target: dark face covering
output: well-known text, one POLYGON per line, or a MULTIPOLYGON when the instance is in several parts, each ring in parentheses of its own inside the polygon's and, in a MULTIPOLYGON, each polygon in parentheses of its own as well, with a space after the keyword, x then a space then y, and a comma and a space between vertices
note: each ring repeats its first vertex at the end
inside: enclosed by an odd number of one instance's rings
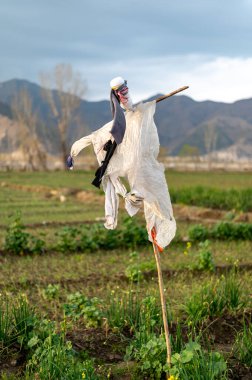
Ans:
POLYGON ((125 133, 126 126, 126 122, 124 112, 120 105, 120 101, 126 109, 132 109, 132 104, 131 99, 128 93, 127 81, 126 81, 116 90, 111 89, 110 98, 111 110, 113 117, 113 123, 111 131, 110 131, 115 141, 113 142, 110 140, 105 144, 104 149, 106 151, 106 155, 104 160, 101 165, 97 170, 95 174, 95 178, 92 183, 95 186, 99 188, 103 177, 105 173, 110 160, 113 155, 116 148, 122 141, 125 133))
POLYGON ((112 114, 114 119, 111 131, 111 133, 115 140, 118 145, 122 142, 124 135, 126 126, 126 122, 124 112, 121 107, 120 104, 120 100, 118 96, 114 90, 111 90, 110 96, 111 108, 112 114))
POLYGON ((126 122, 123 110, 120 106, 120 99, 115 90, 111 90, 110 96, 111 110, 113 117, 113 123, 111 131, 110 131, 115 141, 113 142, 110 140, 105 144, 104 149, 106 151, 106 155, 101 165, 97 170, 95 174, 95 178, 92 183, 96 187, 100 188, 101 182, 103 177, 105 173, 110 160, 113 155, 117 145, 121 143, 123 139, 125 132, 126 126, 126 122))

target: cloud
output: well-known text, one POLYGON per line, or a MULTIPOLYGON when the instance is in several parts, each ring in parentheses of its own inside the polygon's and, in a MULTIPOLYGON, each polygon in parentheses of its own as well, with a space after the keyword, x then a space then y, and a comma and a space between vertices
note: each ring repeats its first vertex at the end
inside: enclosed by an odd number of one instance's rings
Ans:
MULTIPOLYGON (((190 93, 195 100, 201 100, 210 99, 218 101, 232 102, 238 99, 245 98, 252 98, 252 57, 248 58, 239 58, 219 57, 211 61, 206 62, 197 66, 194 71, 189 74, 189 79, 192 84, 190 93)), ((182 74, 186 76, 186 73, 182 74)))
POLYGON ((229 101, 243 97, 252 96, 249 85, 251 74, 249 68, 252 53, 248 41, 252 31, 252 0, 229 0, 228 4, 217 0, 187 0, 175 1, 167 0, 145 1, 130 0, 122 2, 115 0, 93 0, 88 2, 81 0, 74 0, 70 2, 59 0, 35 2, 31 0, 2 0, 1 5, 0 21, 1 25, 0 43, 1 47, 0 74, 0 82, 16 77, 38 82, 38 72, 52 70, 55 65, 62 62, 71 63, 74 68, 80 70, 87 81, 90 89, 88 96, 92 98, 108 98, 108 84, 111 77, 120 74, 128 78, 137 99, 159 92, 166 92, 181 85, 191 84, 189 94, 198 99, 211 99, 229 101))
POLYGON ((87 97, 94 100, 103 99, 107 99, 109 95, 109 81, 114 77, 120 75, 127 79, 131 92, 134 101, 138 101, 158 93, 166 93, 188 84, 191 87, 183 93, 198 101, 209 100, 228 102, 232 102, 239 99, 252 97, 252 58, 215 57, 200 55, 182 55, 180 56, 171 56, 147 59, 117 61, 113 63, 88 65, 83 65, 81 62, 76 66, 83 76, 86 74, 89 90, 87 97))

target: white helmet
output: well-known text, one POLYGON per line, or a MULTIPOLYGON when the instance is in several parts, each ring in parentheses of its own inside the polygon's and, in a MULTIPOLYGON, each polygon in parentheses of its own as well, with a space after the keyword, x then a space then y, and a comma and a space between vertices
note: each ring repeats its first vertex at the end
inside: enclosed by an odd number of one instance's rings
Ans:
POLYGON ((117 90, 119 87, 125 83, 125 80, 121 77, 119 76, 114 78, 110 81, 110 85, 113 90, 117 90))

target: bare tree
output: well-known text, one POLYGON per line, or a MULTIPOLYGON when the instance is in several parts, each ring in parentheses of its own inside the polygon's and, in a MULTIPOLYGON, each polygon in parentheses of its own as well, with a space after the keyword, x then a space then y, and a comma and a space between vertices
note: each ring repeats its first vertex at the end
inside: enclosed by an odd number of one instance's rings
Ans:
POLYGON ((70 125, 77 122, 77 111, 83 96, 86 90, 86 86, 79 72, 74 72, 71 65, 67 64, 58 64, 52 73, 42 73, 41 75, 42 93, 44 98, 48 104, 52 113, 52 114, 56 121, 60 137, 60 149, 64 167, 68 153, 68 148, 67 137, 70 125), (55 92, 51 89, 57 90, 55 92))
POLYGON ((208 154, 213 150, 215 149, 216 143, 217 134, 216 133, 215 127, 210 124, 206 124, 205 126, 204 137, 205 147, 208 154))
POLYGON ((24 89, 19 92, 14 96, 11 107, 15 117, 19 125, 18 134, 18 138, 21 149, 26 162, 31 169, 34 170, 41 168, 47 170, 46 153, 45 149, 40 141, 39 141, 36 130, 36 126, 38 123, 38 118, 36 112, 33 111, 31 98, 28 92, 24 89))
POLYGON ((211 164, 210 152, 214 151, 216 148, 217 136, 217 132, 215 127, 216 126, 210 123, 206 123, 204 127, 205 127, 204 132, 204 141, 206 150, 208 157, 208 165, 210 168, 211 164))

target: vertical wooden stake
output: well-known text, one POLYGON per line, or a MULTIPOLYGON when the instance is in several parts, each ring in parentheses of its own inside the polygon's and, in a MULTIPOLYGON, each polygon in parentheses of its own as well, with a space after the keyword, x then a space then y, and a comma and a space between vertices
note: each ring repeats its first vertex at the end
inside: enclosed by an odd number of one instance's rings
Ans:
POLYGON ((159 249, 155 243, 155 240, 153 240, 153 246, 156 262, 158 274, 158 279, 160 295, 161 300, 162 312, 165 335, 165 336, 167 351, 167 363, 170 368, 171 366, 171 350, 170 337, 167 318, 167 312, 165 299, 164 292, 163 278, 162 273, 160 261, 159 249))

